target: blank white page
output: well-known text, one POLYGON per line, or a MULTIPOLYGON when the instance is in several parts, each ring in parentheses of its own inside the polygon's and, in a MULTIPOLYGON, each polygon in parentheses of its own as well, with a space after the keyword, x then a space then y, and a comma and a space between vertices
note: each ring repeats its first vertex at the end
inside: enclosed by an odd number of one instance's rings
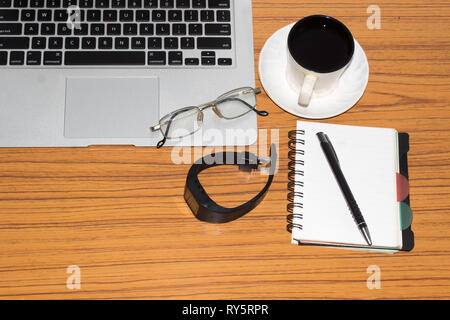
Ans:
POLYGON ((303 204, 303 209, 296 208, 295 213, 303 213, 303 219, 295 219, 295 223, 302 225, 303 230, 293 229, 293 242, 346 245, 360 247, 367 246, 353 218, 316 135, 320 131, 328 135, 336 152, 345 177, 367 223, 374 247, 400 249, 402 245, 402 237, 400 223, 399 203, 397 202, 396 177, 398 170, 398 161, 397 132, 393 129, 386 129, 325 124, 299 121, 297 125, 297 130, 305 130, 305 136, 299 135, 299 140, 304 137, 305 145, 297 144, 297 150, 304 150, 304 155, 297 155, 297 160, 303 160, 305 165, 297 165, 296 170, 304 171, 304 176, 297 175, 295 180, 304 181, 304 187, 296 187, 296 191, 303 192, 303 198, 296 196, 295 201, 303 204))

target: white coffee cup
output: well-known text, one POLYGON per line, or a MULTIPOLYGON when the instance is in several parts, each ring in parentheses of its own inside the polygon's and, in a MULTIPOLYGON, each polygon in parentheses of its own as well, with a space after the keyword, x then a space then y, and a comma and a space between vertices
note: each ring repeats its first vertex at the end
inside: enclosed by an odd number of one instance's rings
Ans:
POLYGON ((355 47, 353 37, 351 33, 344 24, 334 18, 323 15, 312 15, 304 18, 297 22, 292 28, 289 34, 287 44, 287 62, 286 75, 287 81, 293 90, 299 94, 298 104, 302 106, 308 106, 313 95, 318 97, 328 95, 337 87, 340 78, 350 64, 353 57, 355 47))

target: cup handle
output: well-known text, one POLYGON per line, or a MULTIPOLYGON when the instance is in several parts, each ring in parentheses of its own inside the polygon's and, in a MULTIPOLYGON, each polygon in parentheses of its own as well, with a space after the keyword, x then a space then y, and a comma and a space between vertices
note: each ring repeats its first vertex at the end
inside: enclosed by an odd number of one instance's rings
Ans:
POLYGON ((304 106, 308 106, 310 102, 315 85, 318 78, 314 75, 309 74, 305 76, 301 91, 299 97, 298 104, 304 106))

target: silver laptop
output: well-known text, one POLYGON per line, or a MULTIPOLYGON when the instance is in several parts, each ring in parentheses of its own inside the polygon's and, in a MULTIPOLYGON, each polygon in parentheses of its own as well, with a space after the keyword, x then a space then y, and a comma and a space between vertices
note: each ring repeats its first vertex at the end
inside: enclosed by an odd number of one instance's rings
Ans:
MULTIPOLYGON (((254 86, 254 68, 251 0, 0 0, 0 147, 65 147, 99 145, 120 145, 153 146, 161 139, 160 133, 151 132, 149 128, 157 123, 161 117, 179 108, 203 104, 232 89, 245 86, 254 86)), ((168 141, 166 145, 247 145, 256 142, 257 122, 255 112, 231 121, 217 118, 210 109, 205 115, 204 126, 192 137, 168 141)))

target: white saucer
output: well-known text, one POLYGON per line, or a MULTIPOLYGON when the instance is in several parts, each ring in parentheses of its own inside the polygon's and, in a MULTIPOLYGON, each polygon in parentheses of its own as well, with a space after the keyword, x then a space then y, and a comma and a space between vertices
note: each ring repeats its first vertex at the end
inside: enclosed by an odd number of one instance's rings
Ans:
POLYGON ((369 73, 369 67, 366 55, 357 41, 355 39, 355 51, 353 59, 348 68, 342 76, 336 89, 331 93, 325 96, 318 97, 313 94, 310 104, 306 107, 298 105, 298 95, 287 82, 285 73, 287 62, 287 38, 293 23, 279 30, 270 37, 266 42, 260 54, 259 67, 259 73, 261 82, 268 96, 282 109, 294 115, 305 118, 312 119, 319 119, 330 118, 341 114, 347 111, 355 105, 362 96, 368 83, 369 73))

